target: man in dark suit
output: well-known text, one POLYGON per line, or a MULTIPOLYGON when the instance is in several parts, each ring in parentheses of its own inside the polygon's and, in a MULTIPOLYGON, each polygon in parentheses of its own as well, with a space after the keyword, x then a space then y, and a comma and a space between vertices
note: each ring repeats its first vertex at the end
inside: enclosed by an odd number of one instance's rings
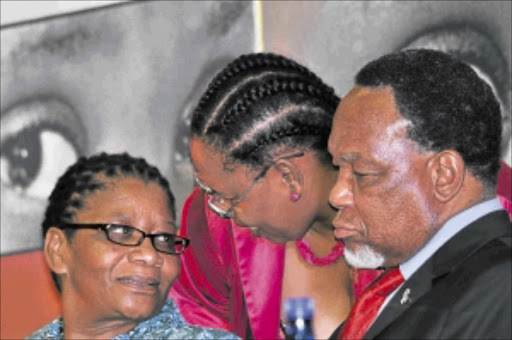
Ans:
MULTIPOLYGON (((404 281, 386 297, 381 305, 374 308, 376 316, 369 319, 369 328, 360 335, 365 339, 458 339, 511 338, 512 269, 511 227, 508 215, 493 195, 500 164, 501 117, 499 105, 491 89, 471 67, 444 53, 430 50, 410 50, 384 56, 366 65, 356 76, 356 85, 342 100, 336 112, 329 142, 329 150, 339 171, 338 180, 330 195, 330 203, 339 210, 333 222, 336 237, 345 241, 345 258, 352 266, 366 268, 398 268, 404 281)), ((333 337, 344 338, 344 331, 355 318, 349 317, 338 336, 336 332, 333 337)))

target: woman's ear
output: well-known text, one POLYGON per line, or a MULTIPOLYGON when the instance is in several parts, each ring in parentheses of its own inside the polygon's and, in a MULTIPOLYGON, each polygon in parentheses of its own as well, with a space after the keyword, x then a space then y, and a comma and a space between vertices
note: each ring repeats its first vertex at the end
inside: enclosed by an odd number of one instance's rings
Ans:
POLYGON ((66 236, 62 230, 58 228, 54 227, 50 227, 46 235, 44 243, 44 253, 46 261, 50 269, 57 274, 63 274, 67 273, 67 261, 69 253, 69 243, 66 236))
POLYGON ((460 190, 464 182, 465 174, 465 165, 464 161, 459 153, 453 150, 446 150, 436 154, 433 158, 431 158, 428 165, 430 172, 430 176, 432 183, 434 197, 440 202, 445 203, 452 199, 460 190))
POLYGON ((295 202, 299 200, 303 192, 303 175, 299 167, 295 164, 288 160, 284 159, 276 162, 275 167, 280 173, 282 177, 282 180, 288 189, 288 193, 291 200, 295 202))

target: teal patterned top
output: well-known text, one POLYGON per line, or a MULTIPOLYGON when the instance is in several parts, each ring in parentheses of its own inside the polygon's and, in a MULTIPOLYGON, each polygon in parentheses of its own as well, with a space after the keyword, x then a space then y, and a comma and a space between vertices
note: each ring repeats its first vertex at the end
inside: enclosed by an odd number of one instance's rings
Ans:
MULTIPOLYGON (((223 330, 204 328, 190 325, 184 320, 173 300, 169 297, 160 314, 150 319, 139 324, 127 333, 118 335, 112 339, 116 340, 139 339, 206 339, 216 339, 231 340, 240 339, 236 336, 223 330)), ((44 339, 51 339, 58 340, 63 339, 63 332, 64 326, 61 317, 57 319, 25 338, 37 340, 44 339)))

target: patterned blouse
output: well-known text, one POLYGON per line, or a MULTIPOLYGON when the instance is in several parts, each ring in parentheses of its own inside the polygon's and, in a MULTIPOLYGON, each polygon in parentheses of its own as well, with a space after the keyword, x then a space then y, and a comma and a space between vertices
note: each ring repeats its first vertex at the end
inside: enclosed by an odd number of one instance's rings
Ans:
MULTIPOLYGON (((172 298, 168 298, 160 314, 150 319, 139 324, 127 333, 118 335, 112 339, 116 340, 139 339, 212 339, 235 340, 240 338, 225 331, 216 329, 199 327, 190 325, 184 320, 179 311, 172 298)), ((47 339, 59 340, 64 339, 63 324, 62 317, 57 319, 30 335, 26 339, 34 340, 47 339)))

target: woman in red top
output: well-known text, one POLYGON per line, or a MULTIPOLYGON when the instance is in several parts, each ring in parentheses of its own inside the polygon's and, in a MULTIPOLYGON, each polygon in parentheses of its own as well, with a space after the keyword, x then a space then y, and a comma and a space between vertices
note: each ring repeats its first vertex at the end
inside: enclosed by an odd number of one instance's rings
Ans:
POLYGON ((317 338, 327 338, 349 312, 354 295, 377 275, 375 271, 353 273, 343 259, 343 244, 335 240, 331 223, 335 213, 328 201, 329 192, 336 180, 337 172, 327 151, 327 144, 332 118, 339 101, 333 90, 305 67, 281 56, 266 53, 241 56, 231 63, 214 78, 201 98, 192 118, 191 155, 197 187, 186 203, 182 216, 182 233, 191 239, 191 249, 183 256, 180 280, 175 283, 172 293, 187 321, 209 327, 222 327, 242 337, 260 339, 282 337, 279 328, 283 313, 280 307, 287 298, 299 296, 313 297, 315 304, 314 330, 317 338))

